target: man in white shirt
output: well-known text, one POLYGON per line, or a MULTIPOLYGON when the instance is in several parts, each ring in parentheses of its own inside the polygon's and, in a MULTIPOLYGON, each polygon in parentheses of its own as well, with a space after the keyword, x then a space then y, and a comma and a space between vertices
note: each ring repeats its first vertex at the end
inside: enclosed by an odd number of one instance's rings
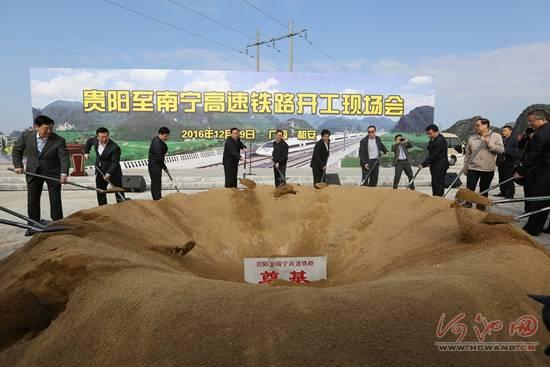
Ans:
POLYGON ((360 161, 362 172, 363 185, 373 187, 377 186, 379 173, 379 166, 381 154, 387 154, 387 149, 376 134, 376 127, 371 125, 367 128, 368 136, 362 139, 360 143, 359 154, 360 161))

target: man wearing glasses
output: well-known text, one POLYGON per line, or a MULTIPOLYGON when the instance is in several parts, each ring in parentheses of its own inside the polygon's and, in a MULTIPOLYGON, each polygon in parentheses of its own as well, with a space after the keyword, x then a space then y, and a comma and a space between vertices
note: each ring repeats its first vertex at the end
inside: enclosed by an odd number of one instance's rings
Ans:
POLYGON ((379 173, 379 163, 381 154, 387 154, 387 149, 376 134, 376 127, 371 125, 367 128, 368 136, 362 139, 360 143, 359 154, 362 172, 362 184, 366 186, 375 187, 377 186, 379 173))

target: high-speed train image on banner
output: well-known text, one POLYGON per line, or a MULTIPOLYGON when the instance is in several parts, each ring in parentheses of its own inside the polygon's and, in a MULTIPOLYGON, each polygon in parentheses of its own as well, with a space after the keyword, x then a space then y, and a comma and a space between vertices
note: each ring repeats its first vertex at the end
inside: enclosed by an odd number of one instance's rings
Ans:
MULTIPOLYGON (((289 153, 297 152, 314 148, 315 143, 322 137, 319 134, 315 140, 301 140, 293 137, 285 140, 289 147, 289 153)), ((273 149, 273 143, 274 139, 264 143, 257 149, 255 153, 262 156, 271 157, 273 149)), ((349 139, 357 137, 361 134, 358 133, 350 133, 352 134, 338 135, 330 135, 330 143, 342 142, 346 139, 349 139)))

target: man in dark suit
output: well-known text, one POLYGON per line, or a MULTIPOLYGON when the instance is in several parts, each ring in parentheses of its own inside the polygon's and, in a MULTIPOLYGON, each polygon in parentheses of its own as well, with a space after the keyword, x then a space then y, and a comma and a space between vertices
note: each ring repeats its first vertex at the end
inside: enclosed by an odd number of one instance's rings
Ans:
MULTIPOLYGON (((530 147, 519 169, 517 176, 524 176, 532 182, 532 188, 529 196, 550 196, 550 124, 548 123, 549 117, 545 111, 537 110, 529 113, 527 117, 530 126, 535 130, 530 143, 530 147)), ((544 225, 548 216, 548 212, 544 212, 535 215, 531 215, 523 228, 525 231, 533 236, 538 236, 543 230, 544 225)), ((532 202, 529 209, 535 211, 550 206, 550 201, 539 201, 532 202)))
MULTIPOLYGON (((95 147, 96 159, 95 165, 96 167, 96 187, 103 190, 107 189, 109 182, 115 186, 122 187, 122 172, 120 164, 121 150, 119 146, 114 141, 110 139, 109 131, 106 127, 101 127, 96 130, 96 137, 90 138, 86 142, 84 151, 86 160, 92 148, 95 147)), ((107 198, 105 193, 97 193, 98 205, 107 205, 107 198)), ((121 202, 125 200, 124 193, 115 193, 116 201, 121 202)))
POLYGON ((445 176, 449 166, 447 149, 449 148, 446 140, 439 132, 437 125, 432 124, 425 128, 430 140, 427 147, 429 154, 422 163, 422 167, 430 167, 432 191, 432 196, 443 196, 445 187, 445 176))
POLYGON ((371 125, 367 128, 368 135, 360 141, 359 154, 360 161, 362 172, 363 185, 373 187, 377 186, 379 173, 379 160, 382 154, 387 154, 387 149, 376 134, 376 127, 371 125))
MULTIPOLYGON (((496 164, 497 162, 499 177, 499 183, 511 178, 518 163, 519 157, 519 150, 517 146, 517 140, 512 137, 512 126, 504 126, 501 131, 502 133, 504 148, 505 149, 504 153, 498 154, 496 164)), ((515 194, 515 185, 513 180, 500 185, 500 193, 494 196, 503 197, 509 199, 513 198, 515 194)))
MULTIPOLYGON (((530 149, 531 145, 531 140, 534 134, 534 128, 528 127, 521 136, 517 144, 518 148, 521 152, 519 160, 520 164, 522 164, 530 149)), ((519 185, 523 186, 524 197, 532 196, 532 181, 530 175, 527 175, 521 178, 516 178, 514 181, 519 185)), ((530 206, 532 202, 528 201, 524 201, 524 212, 526 213, 530 211, 530 206)), ((519 169, 519 165, 515 170, 515 174, 519 169)))
POLYGON ((148 159, 148 169, 151 180, 151 192, 153 200, 160 200, 162 196, 161 192, 162 188, 162 170, 166 170, 167 168, 165 164, 165 156, 168 150, 167 144, 165 143, 168 139, 171 131, 166 127, 161 127, 158 131, 158 135, 153 138, 150 145, 148 159))
MULTIPOLYGON (((413 177, 412 167, 409 154, 408 149, 412 147, 412 144, 400 134, 397 134, 394 138, 395 144, 392 145, 392 151, 394 155, 393 160, 393 164, 395 168, 395 173, 393 185, 393 189, 397 189, 399 184, 400 179, 403 171, 404 171, 410 183, 413 177)), ((410 184, 410 189, 414 190, 415 188, 414 183, 410 184)))
POLYGON ((326 172, 326 168, 330 152, 330 130, 324 129, 321 133, 321 139, 318 140, 314 147, 312 158, 310 163, 313 173, 313 183, 315 184, 324 181, 324 177, 326 172))
POLYGON ((272 160, 274 164, 273 171, 274 169, 275 186, 278 187, 287 183, 285 181, 286 175, 286 169, 288 158, 288 144, 283 140, 284 134, 282 130, 277 130, 275 134, 275 139, 273 142, 272 160))
POLYGON ((237 179, 239 162, 243 159, 241 156, 241 150, 246 151, 246 146, 240 141, 240 130, 234 126, 230 131, 230 135, 225 142, 223 156, 223 161, 225 180, 225 188, 237 188, 237 179))
MULTIPOLYGON (((53 133, 54 121, 46 116, 42 115, 37 117, 34 122, 34 130, 25 131, 13 146, 12 155, 13 163, 16 173, 21 174, 25 171, 52 177, 59 180, 63 183, 67 181, 67 176, 69 171, 70 159, 66 144, 65 139, 53 133), (26 168, 23 167, 23 156, 27 157, 26 168)), ((28 217, 36 221, 40 221, 41 213, 40 200, 44 182, 47 184, 50 203, 50 214, 52 220, 58 220, 63 218, 61 191, 61 183, 32 176, 26 176, 28 196, 27 194, 28 217)), ((26 234, 28 236, 34 234, 29 229, 26 234)))

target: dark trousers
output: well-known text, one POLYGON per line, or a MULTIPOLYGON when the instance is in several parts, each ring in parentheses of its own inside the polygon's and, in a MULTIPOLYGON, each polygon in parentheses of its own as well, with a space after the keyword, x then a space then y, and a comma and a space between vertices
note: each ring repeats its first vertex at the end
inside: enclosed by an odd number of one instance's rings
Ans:
POLYGON ((430 165, 431 182, 432 190, 432 195, 441 197, 444 195, 445 187, 445 176, 447 171, 447 167, 442 165, 430 165))
POLYGON ((238 161, 237 163, 224 163, 225 186, 227 188, 236 188, 237 186, 238 165, 238 161))
MULTIPOLYGON (((532 183, 532 190, 529 194, 529 196, 550 196, 550 172, 547 171, 541 174, 533 175, 531 176, 532 183)), ((541 233, 548 216, 549 211, 529 216, 527 224, 522 228, 528 233, 537 235, 541 233)), ((550 206, 550 200, 548 201, 542 201, 532 202, 529 206, 529 211, 535 211, 550 206)))
POLYGON ((63 218, 61 191, 61 184, 50 180, 45 180, 38 177, 33 177, 27 184, 27 201, 28 217, 39 222, 41 218, 41 196, 44 182, 46 182, 48 190, 50 205, 50 215, 52 220, 58 220, 63 218))
MULTIPOLYGON (((399 160, 396 162, 395 169, 395 173, 393 185, 393 189, 397 189, 401 178, 402 172, 404 171, 410 183, 413 177, 412 167, 410 162, 407 160, 399 160)), ((409 187, 413 190, 415 189, 414 184, 414 183, 409 187)))
POLYGON ((323 174, 324 172, 324 170, 314 167, 312 167, 313 176, 313 180, 314 184, 317 183, 323 182, 325 178, 323 174))
MULTIPOLYGON (((504 181, 513 177, 514 171, 514 166, 502 165, 498 167, 499 179, 499 183, 504 181)), ((513 180, 508 182, 501 185, 500 188, 501 193, 507 198, 513 198, 515 194, 515 184, 513 180)))
POLYGON ((279 163, 279 165, 278 170, 274 165, 273 169, 274 173, 275 186, 278 187, 282 185, 286 184, 285 177, 286 179, 286 162, 284 163, 279 163))
MULTIPOLYGON (((494 177, 494 171, 487 171, 467 170, 467 181, 466 185, 468 189, 475 192, 479 181, 480 192, 487 190, 489 188, 494 177)), ((483 196, 488 196, 488 193, 484 193, 483 196)))
POLYGON ((151 181, 151 192, 153 200, 160 200, 162 196, 161 189, 162 191, 162 168, 157 164, 152 163, 148 165, 148 169, 151 181))
POLYGON ((378 182, 379 170, 379 166, 378 159, 369 159, 368 165, 370 169, 366 169, 363 165, 361 168, 362 168, 362 175, 363 185, 365 186, 376 187, 378 182))
MULTIPOLYGON (((530 197, 534 196, 533 193, 533 189, 535 181, 535 180, 534 176, 530 175, 526 175, 524 182, 523 188, 524 190, 524 197, 530 197)), ((524 204, 524 210, 525 212, 529 212, 533 210, 531 207, 533 203, 534 202, 525 201, 524 204)))
MULTIPOLYGON (((102 190, 106 190, 108 187, 108 182, 104 180, 102 175, 96 173, 96 187, 102 190)), ((97 199, 99 207, 107 204, 107 197, 105 193, 101 193, 97 192, 97 199)), ((122 186, 122 176, 114 176, 110 178, 112 185, 120 187, 122 186)), ((116 202, 123 202, 125 197, 123 192, 115 193, 116 202)))

